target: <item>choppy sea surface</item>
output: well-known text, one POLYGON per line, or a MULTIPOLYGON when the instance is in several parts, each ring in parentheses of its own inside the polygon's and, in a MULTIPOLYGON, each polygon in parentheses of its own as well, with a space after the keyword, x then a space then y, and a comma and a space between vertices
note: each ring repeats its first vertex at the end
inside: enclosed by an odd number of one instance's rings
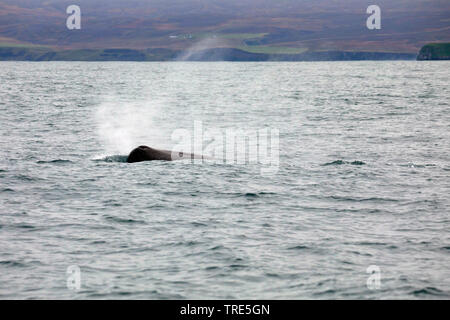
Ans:
POLYGON ((303 299, 449 299, 450 293, 450 117, 449 62, 402 62, 235 63, 31 62, 0 62, 0 299, 6 299, 303 299), (279 164, 272 174, 262 174, 260 163, 231 164, 208 161, 202 163, 157 161, 129 164, 124 161, 131 149, 142 144, 166 149, 174 146, 173 134, 178 128, 193 132, 195 122, 201 121, 203 129, 279 130, 279 164))

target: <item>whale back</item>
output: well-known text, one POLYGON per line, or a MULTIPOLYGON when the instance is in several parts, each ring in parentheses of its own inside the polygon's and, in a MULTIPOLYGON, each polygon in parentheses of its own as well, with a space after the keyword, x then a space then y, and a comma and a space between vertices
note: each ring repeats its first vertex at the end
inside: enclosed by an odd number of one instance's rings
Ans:
POLYGON ((128 156, 127 161, 129 163, 139 162, 149 160, 145 150, 150 147, 144 146, 140 146, 132 150, 128 156))
POLYGON ((172 160, 170 151, 153 149, 147 146, 139 146, 130 152, 129 157, 128 155, 127 162, 129 163, 140 162, 144 161, 159 160, 171 161, 172 160))

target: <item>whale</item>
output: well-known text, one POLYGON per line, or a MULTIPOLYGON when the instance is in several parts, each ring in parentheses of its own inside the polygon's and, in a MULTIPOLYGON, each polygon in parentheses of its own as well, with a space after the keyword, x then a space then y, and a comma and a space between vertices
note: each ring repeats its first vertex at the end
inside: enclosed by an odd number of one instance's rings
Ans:
POLYGON ((145 161, 151 161, 155 160, 166 161, 182 160, 187 159, 210 159, 202 155, 198 155, 190 153, 156 149, 143 145, 136 148, 131 151, 127 158, 127 163, 133 163, 145 161))

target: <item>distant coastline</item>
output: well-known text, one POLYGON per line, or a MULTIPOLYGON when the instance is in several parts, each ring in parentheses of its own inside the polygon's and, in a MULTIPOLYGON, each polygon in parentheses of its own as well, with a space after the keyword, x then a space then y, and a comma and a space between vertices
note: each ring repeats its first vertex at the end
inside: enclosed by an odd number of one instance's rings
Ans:
POLYGON ((181 61, 290 61, 345 61, 378 60, 415 60, 418 55, 409 53, 373 52, 333 51, 309 51, 301 53, 285 54, 254 53, 235 48, 213 48, 191 52, 187 55, 182 51, 178 51, 162 48, 155 48, 139 50, 135 49, 89 49, 67 50, 57 50, 46 47, 36 47, 10 46, 4 45, 0 47, 0 61, 181 61))

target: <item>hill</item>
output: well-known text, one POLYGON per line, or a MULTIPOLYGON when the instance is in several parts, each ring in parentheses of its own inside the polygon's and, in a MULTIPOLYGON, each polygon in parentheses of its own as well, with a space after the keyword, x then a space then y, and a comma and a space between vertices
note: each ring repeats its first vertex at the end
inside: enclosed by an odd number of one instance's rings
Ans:
POLYGON ((431 43, 433 44, 428 44, 426 45, 421 49, 417 58, 417 60, 450 60, 450 43, 431 43))
MULTIPOLYGON (((0 45, 11 47, 15 45, 51 47, 54 51, 69 50, 103 50, 107 48, 142 50, 162 48, 176 52, 185 51, 186 55, 191 52, 217 48, 231 48, 258 54, 297 54, 319 51, 417 53, 422 46, 430 42, 450 42, 450 2, 446 0, 377 0, 382 12, 382 30, 368 30, 366 26, 367 8, 374 1, 364 0, 277 0, 128 0, 76 0, 81 9, 81 30, 67 30, 66 25, 66 8, 74 2, 67 0, 1 0, 0 5, 0 45)), ((126 56, 126 53, 120 53, 118 58, 126 56)), ((137 55, 136 59, 149 58, 137 55)))

